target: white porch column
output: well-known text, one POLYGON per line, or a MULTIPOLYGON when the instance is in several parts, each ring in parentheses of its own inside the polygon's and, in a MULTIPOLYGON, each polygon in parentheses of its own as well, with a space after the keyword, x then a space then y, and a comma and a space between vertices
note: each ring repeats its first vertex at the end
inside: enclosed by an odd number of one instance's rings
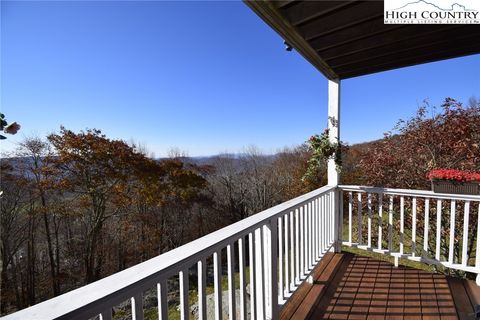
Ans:
MULTIPOLYGON (((328 118, 329 138, 330 142, 334 143, 338 143, 340 138, 340 79, 334 80, 328 80, 328 118)), ((335 163, 333 159, 328 160, 328 185, 335 186, 339 185, 339 174, 336 169, 335 163)))
MULTIPOLYGON (((339 143, 340 137, 340 80, 336 79, 328 81, 328 118, 329 140, 333 143, 339 143)), ((342 235, 341 231, 342 227, 341 208, 342 207, 340 190, 336 190, 332 192, 333 214, 333 233, 334 241, 333 252, 341 252, 342 235)), ((328 159, 328 185, 333 186, 338 186, 339 182, 339 173, 337 172, 334 159, 328 159)))

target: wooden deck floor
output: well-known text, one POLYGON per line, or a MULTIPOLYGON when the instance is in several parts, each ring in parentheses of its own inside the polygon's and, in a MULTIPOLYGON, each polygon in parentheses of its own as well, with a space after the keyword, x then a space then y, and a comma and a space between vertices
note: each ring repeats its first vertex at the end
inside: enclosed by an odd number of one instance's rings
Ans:
POLYGON ((347 253, 332 254, 328 253, 313 271, 314 284, 304 283, 295 293, 282 309, 281 319, 476 319, 474 310, 476 305, 480 304, 480 290, 473 281, 468 281, 402 266, 395 267, 390 263, 347 253))

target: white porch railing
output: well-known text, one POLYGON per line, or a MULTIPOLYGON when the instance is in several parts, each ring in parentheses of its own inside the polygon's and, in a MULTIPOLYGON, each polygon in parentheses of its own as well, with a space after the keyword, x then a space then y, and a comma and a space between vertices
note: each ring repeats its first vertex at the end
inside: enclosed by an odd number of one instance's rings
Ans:
POLYGON ((4 319, 87 319, 100 316, 103 320, 112 319, 112 309, 127 300, 131 300, 132 318, 138 320, 144 319, 143 292, 156 287, 159 319, 164 320, 168 318, 167 281, 173 277, 179 277, 179 306, 181 319, 190 318, 189 281, 196 277, 198 295, 199 319, 207 319, 207 263, 213 270, 215 320, 222 319, 222 279, 224 271, 221 264, 226 263, 226 275, 228 282, 228 319, 256 319, 277 319, 282 306, 305 279, 328 250, 340 250, 340 244, 389 255, 412 260, 480 274, 480 241, 472 240, 471 229, 476 227, 476 239, 480 237, 480 196, 437 194, 430 191, 348 186, 331 187, 326 186, 266 210, 138 265, 52 299, 4 317, 4 319), (250 303, 246 298, 247 282, 250 286, 250 303), (235 270, 238 270, 239 286, 235 283, 235 270), (470 224, 475 213, 477 217, 477 225, 470 224), (469 251, 469 245, 476 247, 475 253, 469 251), (456 222, 460 230, 455 229, 456 222))
POLYGON ((103 320, 112 319, 112 308, 127 300, 131 300, 132 318, 136 320, 144 319, 143 295, 145 291, 153 288, 157 289, 159 319, 165 320, 168 316, 167 291, 167 279, 179 276, 180 306, 181 319, 188 319, 190 314, 189 289, 189 279, 196 274, 198 285, 199 319, 206 319, 207 315, 206 289, 207 285, 207 263, 213 259, 215 319, 222 319, 222 262, 227 264, 229 318, 236 319, 236 301, 235 270, 237 266, 240 281, 239 290, 240 319, 247 319, 247 307, 252 319, 277 319, 282 305, 308 276, 325 252, 333 248, 334 239, 338 239, 338 217, 335 213, 337 188, 326 186, 276 206, 137 265, 93 283, 7 316, 3 319, 87 319, 100 316, 103 320), (250 304, 246 298, 246 282, 250 284, 250 304), (192 267, 197 269, 197 273, 190 273, 192 267), (248 265, 250 277, 246 279, 248 265))
POLYGON ((340 198, 347 197, 347 213, 343 245, 351 246, 396 257, 396 262, 401 258, 433 264, 477 274, 477 284, 479 283, 480 265, 480 242, 474 239, 480 239, 480 196, 447 194, 438 194, 431 191, 350 186, 338 186, 341 191, 340 198), (473 214, 476 214, 476 226, 470 223, 473 214), (472 244, 476 247, 475 252, 469 252, 469 248, 472 244), (476 235, 471 234, 476 227, 476 235))

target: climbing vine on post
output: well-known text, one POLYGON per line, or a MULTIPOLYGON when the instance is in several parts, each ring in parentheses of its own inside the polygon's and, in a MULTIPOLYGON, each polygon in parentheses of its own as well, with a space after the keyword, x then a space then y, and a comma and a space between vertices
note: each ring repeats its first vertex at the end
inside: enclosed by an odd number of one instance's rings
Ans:
POLYGON ((335 162, 337 171, 340 172, 341 171, 342 163, 341 151, 343 147, 344 147, 340 141, 336 143, 332 143, 329 139, 329 129, 325 129, 323 133, 319 135, 318 134, 311 136, 307 143, 309 149, 311 153, 311 157, 308 161, 308 166, 306 171, 302 179, 304 181, 316 175, 318 170, 322 163, 326 163, 329 159, 333 159, 335 162))

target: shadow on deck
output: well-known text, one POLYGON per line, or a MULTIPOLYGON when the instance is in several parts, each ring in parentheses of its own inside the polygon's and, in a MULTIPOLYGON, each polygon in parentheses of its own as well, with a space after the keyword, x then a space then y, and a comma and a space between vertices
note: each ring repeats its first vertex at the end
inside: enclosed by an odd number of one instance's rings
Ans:
POLYGON ((313 272, 313 284, 303 283, 281 310, 281 319, 476 319, 474 309, 480 302, 480 289, 474 281, 455 278, 403 266, 395 267, 391 263, 348 253, 328 253, 316 267, 313 272))

